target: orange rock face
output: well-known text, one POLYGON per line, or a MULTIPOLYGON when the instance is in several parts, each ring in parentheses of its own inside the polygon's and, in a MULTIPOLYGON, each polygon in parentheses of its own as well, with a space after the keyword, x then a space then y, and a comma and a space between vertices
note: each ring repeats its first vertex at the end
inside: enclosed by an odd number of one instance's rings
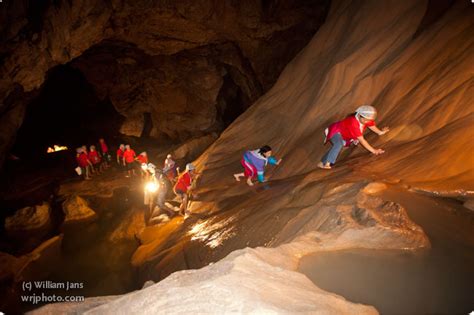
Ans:
MULTIPOLYGON (((184 251, 192 253, 198 245, 213 249, 201 259, 206 262, 220 259, 234 249, 249 246, 281 244, 292 239, 302 231, 323 229, 328 232, 349 229, 351 225, 344 218, 344 213, 355 207, 354 197, 367 181, 384 182, 441 194, 468 195, 474 190, 474 145, 472 141, 474 117, 473 94, 473 48, 474 8, 466 2, 457 2, 430 24, 423 23, 428 5, 424 2, 375 2, 367 3, 336 1, 332 5, 328 18, 309 44, 285 69, 274 87, 234 122, 196 162, 201 177, 198 184, 199 201, 191 203, 191 212, 205 218, 189 225, 189 232, 194 240, 184 251), (323 146, 324 129, 331 123, 345 117, 362 104, 371 104, 379 110, 378 126, 391 126, 391 132, 380 137, 367 131, 366 138, 375 147, 387 152, 375 157, 361 147, 343 153, 333 170, 321 170, 316 165, 329 146, 323 146), (275 155, 284 159, 280 166, 267 168, 268 183, 250 188, 243 182, 236 182, 231 175, 242 171, 239 161, 245 150, 257 148, 265 144, 272 145, 275 155), (316 222, 306 226, 313 215, 316 222)), ((372 245, 379 248, 391 248, 408 244, 410 248, 425 246, 427 242, 422 230, 399 241, 396 231, 417 229, 406 227, 399 230, 395 221, 386 224, 395 233, 381 238, 372 245)), ((397 205, 387 207, 387 216, 405 216, 397 205)), ((359 218, 362 225, 371 223, 359 218)), ((359 247, 368 241, 360 239, 359 247)), ((200 267, 198 261, 190 267, 200 267)), ((176 254, 176 265, 180 259, 176 254)))

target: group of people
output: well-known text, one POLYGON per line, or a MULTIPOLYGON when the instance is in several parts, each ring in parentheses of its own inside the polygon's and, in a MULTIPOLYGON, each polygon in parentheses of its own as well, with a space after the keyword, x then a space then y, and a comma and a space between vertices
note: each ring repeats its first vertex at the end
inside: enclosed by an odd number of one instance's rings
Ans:
POLYGON ((78 166, 76 170, 78 174, 83 176, 87 180, 89 180, 93 174, 99 174, 103 172, 107 168, 110 166, 111 157, 109 152, 108 147, 104 139, 100 137, 99 142, 99 150, 97 150, 95 145, 89 146, 89 151, 87 146, 84 145, 76 149, 76 158, 78 166))
MULTIPOLYGON (((117 164, 124 166, 127 171, 127 178, 135 174, 135 169, 140 166, 142 177, 148 183, 145 192, 145 203, 152 209, 155 205, 169 214, 174 214, 175 210, 165 204, 166 195, 172 186, 174 194, 182 201, 178 213, 185 215, 190 197, 195 196, 193 192, 198 174, 194 165, 190 163, 186 165, 185 171, 180 173, 171 155, 167 156, 162 168, 159 168, 149 162, 146 151, 137 156, 134 150, 128 145, 121 144, 117 151, 117 164)), ((337 158, 343 147, 360 144, 374 155, 384 154, 384 150, 372 147, 365 139, 363 135, 366 128, 381 136, 389 131, 388 126, 380 130, 375 123, 377 112, 374 107, 367 105, 362 105, 355 112, 344 119, 330 125, 325 131, 326 138, 324 144, 329 142, 333 145, 323 156, 318 164, 320 169, 331 169, 336 162, 337 158)), ((236 181, 240 181, 244 176, 248 185, 253 186, 255 181, 262 183, 266 181, 264 172, 267 165, 278 165, 283 161, 273 156, 272 147, 265 145, 258 149, 245 151, 240 163, 245 171, 233 175, 236 181)), ((90 178, 90 172, 99 172, 108 167, 108 163, 111 159, 105 140, 100 138, 100 152, 96 151, 95 146, 90 146, 89 152, 85 146, 77 149, 77 157, 78 163, 86 179, 90 178)))
MULTIPOLYGON (((373 106, 367 105, 362 105, 355 112, 344 119, 334 123, 324 130, 326 137, 324 143, 330 142, 332 146, 323 156, 317 166, 322 169, 331 169, 334 165, 343 147, 347 147, 360 144, 371 153, 375 155, 384 154, 384 150, 372 147, 362 135, 367 127, 373 132, 380 136, 390 131, 388 127, 380 129, 376 126, 375 121, 377 115, 377 111, 373 106)), ((235 180, 239 182, 241 177, 246 177, 248 186, 253 186, 255 180, 261 183, 265 181, 264 172, 266 165, 279 165, 283 159, 277 160, 272 154, 272 150, 270 146, 266 145, 256 150, 246 151, 241 159, 241 163, 244 169, 243 173, 234 174, 235 180)))
POLYGON ((187 211, 189 200, 192 197, 197 197, 193 192, 197 176, 194 165, 190 163, 187 164, 184 172, 180 173, 178 168, 173 160, 171 155, 168 155, 165 161, 164 165, 161 169, 150 163, 146 167, 147 173, 146 180, 144 201, 145 205, 149 205, 151 212, 155 205, 161 210, 166 212, 170 215, 174 215, 177 210, 180 215, 185 215, 187 211), (173 187, 173 192, 180 202, 180 207, 177 207, 177 209, 169 207, 165 202, 171 187, 173 187))

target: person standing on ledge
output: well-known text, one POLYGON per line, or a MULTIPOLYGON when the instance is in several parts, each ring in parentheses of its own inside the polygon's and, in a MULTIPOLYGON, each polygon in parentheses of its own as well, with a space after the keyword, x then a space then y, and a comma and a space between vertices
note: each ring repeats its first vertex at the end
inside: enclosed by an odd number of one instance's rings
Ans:
POLYGON ((259 183, 265 182, 264 174, 265 166, 268 164, 275 165, 279 165, 283 159, 278 160, 272 156, 272 150, 270 146, 266 145, 256 150, 246 151, 241 161, 241 163, 244 168, 244 173, 233 174, 236 181, 240 181, 240 177, 247 177, 247 183, 250 187, 254 185, 253 180, 257 179, 259 183))
POLYGON ((108 147, 104 139, 102 138, 99 139, 100 148, 100 152, 102 156, 102 161, 106 169, 107 168, 109 167, 109 162, 111 161, 111 157, 109 152, 108 147))
POLYGON ((124 144, 120 144, 120 145, 116 153, 117 159, 117 164, 120 165, 122 164, 123 156, 125 149, 125 148, 124 144))
POLYGON ((163 170, 163 175, 164 173, 171 182, 174 182, 177 175, 176 163, 175 162, 171 154, 168 154, 166 159, 165 160, 163 170))
POLYGON ((333 123, 325 130, 326 138, 324 144, 330 141, 332 146, 321 159, 317 166, 323 169, 331 169, 335 163, 340 152, 344 146, 348 147, 352 144, 356 145, 360 142, 364 148, 376 155, 384 154, 385 150, 373 148, 362 135, 367 127, 380 136, 388 132, 390 128, 384 127, 381 131, 375 124, 375 120, 377 115, 377 111, 374 107, 367 105, 363 105, 358 108, 355 113, 340 121, 333 123))
POLYGON ((127 173, 126 177, 130 177, 131 175, 135 175, 135 169, 134 169, 136 154, 134 150, 128 145, 129 144, 125 145, 125 150, 123 154, 123 164, 126 168, 127 169, 127 173))
POLYGON ((85 153, 84 152, 82 147, 76 149, 77 155, 76 153, 76 158, 78 165, 81 169, 81 175, 83 175, 85 180, 90 180, 90 173, 89 171, 92 166, 92 164, 89 160, 87 154, 85 153))

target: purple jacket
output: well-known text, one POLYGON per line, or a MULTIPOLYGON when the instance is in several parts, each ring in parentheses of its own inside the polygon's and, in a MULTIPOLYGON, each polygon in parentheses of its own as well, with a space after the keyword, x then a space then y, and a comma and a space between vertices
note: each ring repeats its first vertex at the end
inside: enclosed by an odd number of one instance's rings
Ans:
POLYGON ((246 151, 244 154, 244 159, 255 167, 257 171, 257 176, 259 181, 263 183, 264 177, 264 170, 267 163, 274 165, 276 165, 277 161, 276 158, 272 157, 267 158, 257 152, 260 150, 252 150, 250 151, 246 151))

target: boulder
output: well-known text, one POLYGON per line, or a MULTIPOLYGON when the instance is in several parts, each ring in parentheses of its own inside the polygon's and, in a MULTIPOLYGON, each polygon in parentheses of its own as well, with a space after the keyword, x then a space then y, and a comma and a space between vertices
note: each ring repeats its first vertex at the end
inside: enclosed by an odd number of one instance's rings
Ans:
POLYGON ((96 213, 88 206, 88 202, 80 196, 75 195, 71 195, 63 202, 62 206, 65 217, 64 222, 67 223, 88 220, 94 219, 96 217, 96 213))
POLYGON ((213 133, 202 137, 197 138, 187 141, 173 151, 173 157, 176 159, 186 159, 187 161, 191 161, 198 157, 201 153, 205 151, 217 138, 217 134, 213 133))
POLYGON ((19 210, 13 215, 6 218, 5 221, 5 230, 9 233, 21 232, 30 231, 41 230, 45 229, 49 227, 51 222, 50 212, 50 205, 46 202, 41 203, 43 204, 30 207, 26 207, 19 210))

